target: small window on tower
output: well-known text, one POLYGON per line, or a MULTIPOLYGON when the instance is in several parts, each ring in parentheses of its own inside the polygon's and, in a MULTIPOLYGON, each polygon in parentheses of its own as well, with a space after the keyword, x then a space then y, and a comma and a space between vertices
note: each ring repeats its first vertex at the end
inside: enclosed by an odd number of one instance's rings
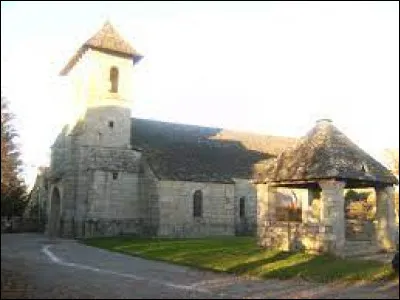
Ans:
POLYGON ((113 178, 114 180, 118 179, 118 172, 113 172, 113 178))
POLYGON ((109 81, 110 79, 111 87, 110 92, 114 93, 118 93, 118 85, 119 73, 117 68, 116 67, 112 67, 110 70, 110 76, 109 81))
POLYGON ((112 128, 114 127, 114 122, 113 121, 109 121, 108 124, 109 127, 112 128))

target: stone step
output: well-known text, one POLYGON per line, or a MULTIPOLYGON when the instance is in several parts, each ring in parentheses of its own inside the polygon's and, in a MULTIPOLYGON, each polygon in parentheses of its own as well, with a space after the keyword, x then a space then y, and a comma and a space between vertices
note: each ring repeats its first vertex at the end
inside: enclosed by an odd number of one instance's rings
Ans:
POLYGON ((343 254, 346 257, 359 257, 367 255, 370 255, 379 254, 379 249, 375 248, 371 248, 367 249, 364 249, 356 251, 344 251, 343 254))
POLYGON ((368 241, 370 240, 366 241, 346 241, 345 243, 345 247, 361 247, 370 246, 376 244, 372 241, 368 241))
POLYGON ((379 249, 375 244, 370 241, 354 241, 352 242, 346 242, 343 253, 344 253, 344 256, 349 257, 355 257, 365 255, 374 254, 379 253, 379 249))

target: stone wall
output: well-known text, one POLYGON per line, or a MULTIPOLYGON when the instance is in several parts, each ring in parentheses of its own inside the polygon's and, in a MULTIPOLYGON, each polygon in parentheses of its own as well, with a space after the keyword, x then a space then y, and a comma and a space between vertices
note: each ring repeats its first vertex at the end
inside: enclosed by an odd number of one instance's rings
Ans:
POLYGON ((81 238, 109 236, 124 235, 136 235, 141 236, 144 234, 143 229, 142 219, 134 218, 93 218, 81 220, 76 220, 75 218, 71 218, 67 219, 61 218, 60 223, 60 230, 64 237, 77 237, 81 238), (71 234, 72 231, 74 235, 71 234))
POLYGON ((58 178, 64 176, 67 172, 71 170, 72 166, 72 159, 75 159, 71 155, 72 148, 71 141, 72 137, 67 135, 67 127, 64 127, 63 129, 57 137, 54 143, 51 148, 51 154, 50 173, 49 175, 54 178, 54 177, 58 178))
POLYGON ((118 234, 139 234, 144 221, 140 209, 139 176, 140 154, 134 150, 114 148, 79 146, 76 157, 78 162, 74 172, 65 183, 71 196, 63 195, 63 208, 61 229, 63 236, 108 236, 118 234))
POLYGON ((99 170, 93 170, 90 175, 91 179, 88 196, 88 212, 86 218, 91 219, 139 219, 139 209, 138 180, 138 173, 130 173, 121 171, 117 172, 110 172, 99 170), (116 174, 116 178, 112 177, 116 174))
POLYGON ((208 183, 175 181, 160 181, 158 185, 160 212, 160 217, 158 235, 162 236, 181 237, 194 237, 224 235, 234 235, 235 231, 234 204, 234 184, 228 184, 208 183), (201 217, 193 217, 193 195, 196 190, 201 190, 203 197, 203 212, 201 217))
POLYGON ((41 221, 37 218, 29 218, 23 217, 15 216, 11 218, 3 217, 1 217, 1 233, 11 233, 32 232, 43 232, 44 230, 44 224, 40 222, 41 221))
MULTIPOLYGON (((73 136, 68 135, 68 128, 64 127, 62 131, 57 137, 51 149, 51 161, 48 176, 48 201, 45 209, 47 218, 46 223, 46 231, 47 233, 51 231, 49 227, 58 222, 63 218, 63 214, 73 217, 73 209, 74 205, 73 198, 74 177, 76 165, 79 164, 79 155, 76 153, 73 142, 75 141, 73 136), (55 204, 53 200, 53 193, 56 188, 59 190, 61 199, 60 204, 60 214, 58 215, 51 214, 52 208, 55 204)), ((69 230, 68 237, 72 234, 70 228, 69 230)), ((61 232, 61 236, 65 236, 63 232, 61 232)))
POLYGON ((88 108, 84 119, 80 125, 82 128, 81 145, 109 147, 118 147, 127 149, 130 144, 131 128, 131 120, 130 116, 131 112, 129 108, 122 107, 115 105, 114 106, 98 107, 88 108))
MULTIPOLYGON (((52 190, 57 187, 60 191, 61 203, 59 219, 60 229, 60 235, 66 237, 95 236, 119 234, 128 234, 155 235, 158 229, 159 216, 157 182, 148 165, 141 162, 141 152, 125 148, 110 147, 88 146, 81 135, 65 137, 61 134, 54 145, 50 172, 52 176, 49 191, 51 199, 52 190)), ((52 202, 48 200, 47 215, 50 216, 52 202)))
POLYGON ((345 229, 345 236, 346 240, 359 241, 372 241, 375 237, 376 233, 375 232, 375 226, 376 226, 373 221, 365 220, 350 219, 346 219, 345 224, 346 228, 345 229))
POLYGON ((159 202, 158 183, 158 179, 154 174, 150 167, 147 163, 145 159, 142 159, 141 168, 139 175, 139 188, 140 200, 139 207, 140 214, 143 219, 143 234, 147 236, 156 236, 159 228, 160 210, 159 202))
MULTIPOLYGON (((307 190, 299 189, 293 189, 279 188, 261 184, 257 186, 258 195, 257 220, 258 231, 257 229, 258 244, 263 247, 279 249, 285 251, 304 250, 310 252, 329 252, 338 254, 341 250, 343 239, 337 240, 337 235, 331 222, 326 224, 321 222, 317 223, 308 216, 311 208, 309 204, 311 197, 307 190), (302 222, 294 222, 278 221, 276 218, 276 209, 279 205, 283 205, 291 200, 285 196, 291 195, 298 201, 297 206, 301 206, 304 211, 302 215, 302 222)), ((344 223, 343 225, 343 234, 344 232, 344 223)))
MULTIPOLYGON (((52 159, 50 171, 49 196, 47 214, 50 218, 52 192, 56 186, 61 194, 61 203, 59 219, 61 235, 68 237, 78 236, 85 231, 85 221, 96 222, 102 218, 106 225, 113 220, 129 220, 124 228, 132 228, 131 223, 143 223, 143 220, 139 220, 138 212, 139 202, 139 178, 140 153, 126 148, 87 146, 82 135, 65 136, 64 131, 57 139, 52 148, 52 159), (117 178, 113 179, 115 173, 117 178)), ((110 231, 108 229, 99 231, 110 231)))
POLYGON ((290 222, 268 221, 266 220, 258 225, 264 229, 263 234, 259 236, 259 245, 263 247, 277 249, 284 251, 297 251, 301 250, 313 253, 317 253, 328 252, 332 250, 332 246, 327 238, 330 233, 331 229, 326 226, 318 224, 307 224, 294 222, 290 222))
POLYGON ((235 195, 234 207, 235 213, 235 235, 255 235, 256 231, 257 221, 256 223, 257 205, 257 195, 256 186, 247 179, 235 179, 235 185, 234 189, 235 195), (242 218, 240 215, 240 198, 244 197, 244 215, 242 218))
MULTIPOLYGON (((77 123, 79 119, 83 117, 88 107, 95 107, 113 105, 117 105, 121 107, 132 107, 131 97, 134 82, 133 75, 132 60, 114 55, 109 55, 93 49, 88 49, 84 55, 79 60, 77 64, 73 67, 68 75, 68 82, 71 92, 71 98, 69 123, 72 127, 77 123), (110 71, 111 67, 118 67, 119 76, 118 93, 110 93, 110 71)), ((129 139, 124 142, 128 143, 129 139)))

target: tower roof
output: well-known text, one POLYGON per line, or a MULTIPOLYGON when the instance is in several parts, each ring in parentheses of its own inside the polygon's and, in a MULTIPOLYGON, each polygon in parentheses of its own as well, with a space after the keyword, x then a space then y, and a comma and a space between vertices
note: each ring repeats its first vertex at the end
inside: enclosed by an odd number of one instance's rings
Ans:
POLYGON ((310 181, 322 179, 335 179, 347 181, 348 186, 359 186, 375 184, 396 184, 398 181, 389 170, 354 143, 346 136, 334 126, 330 120, 323 119, 318 121, 314 128, 295 145, 280 154, 273 165, 269 173, 267 181, 279 183, 280 182, 290 182, 294 183, 304 181, 310 181))
POLYGON ((119 55, 133 59, 134 64, 138 62, 142 57, 128 42, 121 37, 121 36, 111 24, 108 20, 99 31, 88 40, 80 47, 75 55, 71 58, 67 64, 60 73, 60 75, 67 75, 68 73, 82 56, 89 48, 99 50, 105 52, 119 55))

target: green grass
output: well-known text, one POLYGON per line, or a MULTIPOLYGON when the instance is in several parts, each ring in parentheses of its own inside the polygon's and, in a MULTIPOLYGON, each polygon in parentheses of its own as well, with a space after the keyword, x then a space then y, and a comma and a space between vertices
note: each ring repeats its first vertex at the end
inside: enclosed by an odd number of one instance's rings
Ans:
POLYGON ((298 252, 294 253, 263 249, 257 246, 255 237, 230 237, 199 239, 145 239, 129 237, 114 237, 112 238, 95 238, 83 240, 85 244, 118 252, 154 260, 160 260, 188 266, 211 270, 265 278, 272 278, 287 279, 296 277, 316 282, 348 281, 367 280, 372 281, 392 279, 396 277, 391 268, 390 264, 384 264, 380 262, 337 258, 327 255, 314 255, 298 252))

